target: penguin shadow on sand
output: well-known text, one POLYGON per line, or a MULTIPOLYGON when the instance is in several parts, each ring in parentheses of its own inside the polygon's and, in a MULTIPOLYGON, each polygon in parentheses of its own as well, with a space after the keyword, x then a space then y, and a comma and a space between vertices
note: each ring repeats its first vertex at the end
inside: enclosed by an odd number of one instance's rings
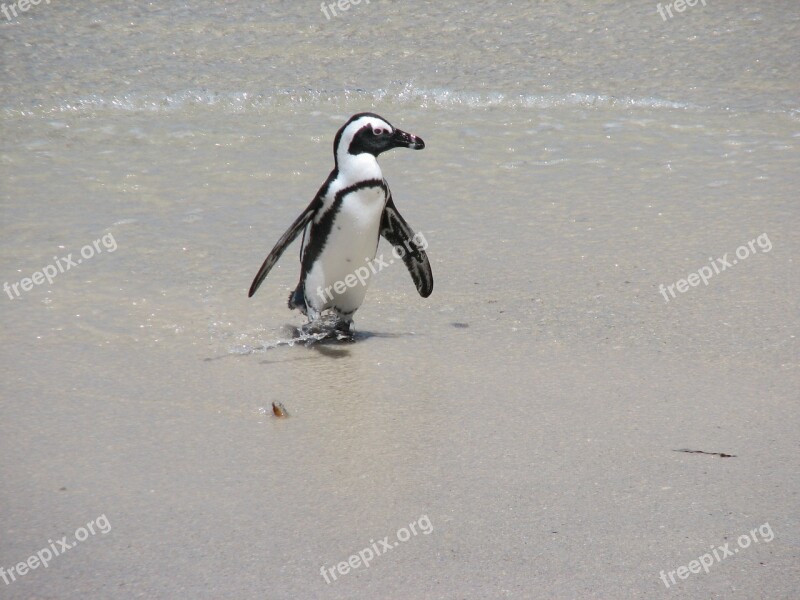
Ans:
MULTIPOLYGON (((333 327, 318 324, 310 333, 308 324, 299 327, 286 323, 283 330, 288 339, 281 339, 250 348, 243 352, 231 352, 218 356, 204 358, 204 362, 209 362, 227 358, 244 357, 273 350, 300 348, 313 351, 323 356, 336 359, 350 357, 350 347, 357 342, 364 342, 371 338, 398 338, 414 334, 408 333, 390 333, 366 331, 349 331, 345 337, 333 327)), ((315 356, 307 354, 303 356, 295 356, 291 358, 283 358, 275 360, 261 360, 258 364, 271 364, 303 360, 313 360, 315 356)))
MULTIPOLYGON (((315 352, 329 358, 347 358, 351 355, 350 348, 355 342, 361 342, 373 337, 384 338, 396 338, 411 334, 395 333, 379 333, 368 331, 357 331, 352 333, 348 339, 344 340, 339 340, 334 337, 317 340, 293 343, 292 347, 298 347, 311 352, 315 352)), ((262 360, 257 364, 264 365, 268 365, 298 360, 312 360, 316 357, 307 354, 304 356, 299 356, 292 358, 286 358, 274 360, 262 360)), ((298 328, 291 326, 286 327, 292 327, 295 331, 299 331, 298 328)), ((290 344, 281 344, 286 348, 290 344)), ((272 350, 276 348, 268 348, 272 350)))
MULTIPOLYGON (((412 334, 398 333, 389 333, 365 331, 352 331, 346 338, 340 339, 336 338, 334 334, 328 337, 318 340, 311 340, 299 345, 308 350, 314 351, 323 356, 335 359, 349 357, 351 354, 350 347, 357 342, 363 342, 371 338, 398 338, 412 334)), ((280 361, 261 361, 260 364, 267 364, 280 361)), ((300 333, 301 328, 293 328, 295 332, 300 333)))
MULTIPOLYGON (((308 325, 299 327, 287 324, 284 329, 292 334, 292 347, 298 347, 315 352, 323 356, 335 359, 351 357, 351 346, 358 342, 362 343, 371 338, 397 338, 412 334, 375 332, 369 331, 349 331, 346 336, 341 335, 336 328, 327 324, 310 329, 315 333, 309 333, 308 325)), ((281 360, 263 360, 258 364, 270 364, 285 361, 281 360)), ((307 360, 314 357, 298 357, 288 360, 307 360)), ((289 346, 288 343, 281 346, 289 346)))

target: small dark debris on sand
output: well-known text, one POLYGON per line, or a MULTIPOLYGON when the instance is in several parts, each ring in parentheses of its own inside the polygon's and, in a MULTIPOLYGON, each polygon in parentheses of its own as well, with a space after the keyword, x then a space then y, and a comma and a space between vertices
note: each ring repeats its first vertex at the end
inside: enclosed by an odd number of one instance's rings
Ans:
POLYGON ((273 402, 272 407, 274 416, 281 418, 287 417, 289 416, 283 404, 279 402, 273 402))
POLYGON ((683 449, 679 449, 675 452, 691 453, 709 455, 717 456, 722 458, 735 457, 737 456, 729 454, 717 452, 708 452, 700 450, 683 449))

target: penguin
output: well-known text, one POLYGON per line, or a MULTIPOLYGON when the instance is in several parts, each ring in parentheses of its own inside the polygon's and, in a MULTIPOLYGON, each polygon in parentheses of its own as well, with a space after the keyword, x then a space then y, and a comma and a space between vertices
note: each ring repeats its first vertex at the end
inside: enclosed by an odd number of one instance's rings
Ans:
POLYGON ((352 339, 351 328, 354 314, 364 301, 370 275, 376 272, 373 264, 381 235, 393 246, 393 255, 402 259, 420 295, 426 299, 433 291, 433 275, 427 255, 417 236, 396 208, 387 182, 377 161, 380 154, 393 148, 402 147, 419 150, 426 146, 422 139, 394 127, 385 119, 376 114, 366 112, 353 115, 337 132, 333 145, 335 166, 309 205, 276 243, 256 275, 247 295, 252 297, 285 250, 302 231, 303 235, 300 252, 301 271, 298 286, 289 296, 288 307, 299 311, 308 317, 307 329, 312 328, 324 311, 330 310, 335 316, 334 330, 340 339, 352 339))

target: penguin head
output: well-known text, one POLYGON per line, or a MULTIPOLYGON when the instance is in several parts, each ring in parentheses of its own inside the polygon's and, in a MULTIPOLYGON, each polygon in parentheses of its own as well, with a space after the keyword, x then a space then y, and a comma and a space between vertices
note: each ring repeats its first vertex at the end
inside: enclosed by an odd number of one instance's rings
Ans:
POLYGON ((351 156, 357 156, 363 154, 369 154, 376 157, 383 152, 398 147, 405 147, 415 149, 423 149, 425 145, 423 139, 395 128, 388 121, 373 113, 360 113, 351 117, 337 133, 334 142, 334 152, 337 165, 351 156))

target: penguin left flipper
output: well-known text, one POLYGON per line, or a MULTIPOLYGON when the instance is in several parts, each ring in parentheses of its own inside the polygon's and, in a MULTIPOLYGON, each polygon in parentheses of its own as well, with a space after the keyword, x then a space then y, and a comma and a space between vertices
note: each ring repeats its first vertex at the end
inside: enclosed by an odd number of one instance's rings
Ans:
POLYGON ((311 220, 318 208, 319 204, 319 194, 307 208, 295 221, 277 242, 263 263, 252 283, 248 293, 248 297, 252 297, 268 274, 271 269, 281 256, 285 250, 306 226, 311 220))
POLYGON ((382 215, 380 234, 402 253, 403 260, 421 297, 426 298, 433 292, 433 279, 432 270, 427 256, 424 250, 415 239, 415 233, 401 215, 394 204, 390 194, 382 215))

